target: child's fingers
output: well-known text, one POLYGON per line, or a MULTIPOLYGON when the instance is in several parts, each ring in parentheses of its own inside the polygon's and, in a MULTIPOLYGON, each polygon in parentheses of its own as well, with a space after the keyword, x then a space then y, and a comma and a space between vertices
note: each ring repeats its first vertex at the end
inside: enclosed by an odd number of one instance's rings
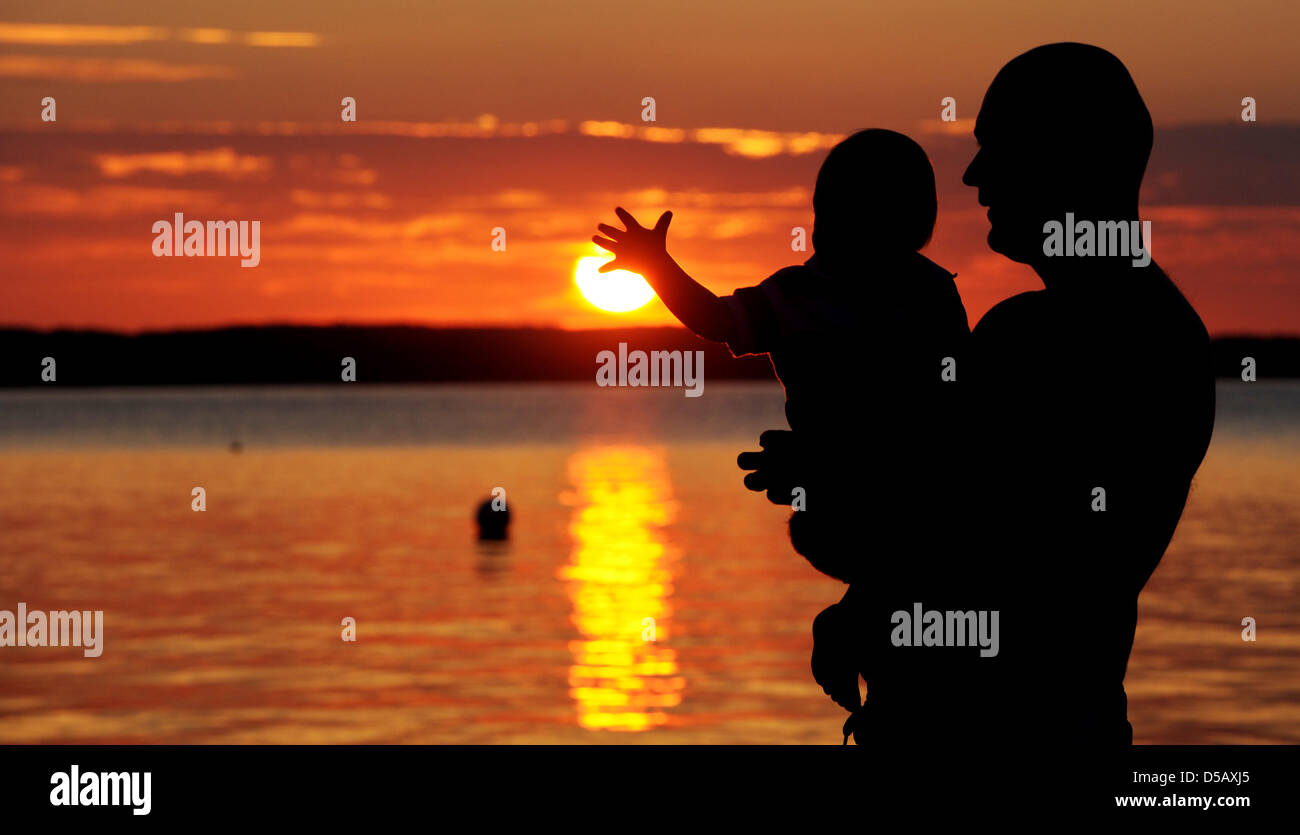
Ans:
POLYGON ((596 235, 594 235, 591 240, 600 247, 614 252, 618 245, 616 241, 596 235))
POLYGON ((621 207, 616 207, 615 212, 618 217, 625 225, 629 231, 636 229, 641 229, 640 225, 631 214, 621 207))
POLYGON ((619 229, 610 225, 601 223, 597 227, 599 232, 616 241, 625 233, 625 230, 619 229))
POLYGON ((598 273, 604 273, 622 269, 624 268, 618 263, 617 259, 613 259, 603 264, 599 265, 597 269, 598 273))
POLYGON ((656 223, 654 229, 657 232, 667 233, 666 232, 672 219, 672 211, 665 211, 660 217, 656 223))

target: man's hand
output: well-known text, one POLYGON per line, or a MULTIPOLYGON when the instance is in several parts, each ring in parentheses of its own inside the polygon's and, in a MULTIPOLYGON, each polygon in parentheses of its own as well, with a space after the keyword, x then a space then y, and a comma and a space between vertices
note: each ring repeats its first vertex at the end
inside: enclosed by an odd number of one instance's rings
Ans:
POLYGON ((598 225, 598 231, 607 237, 593 236, 593 242, 615 254, 615 258, 599 267, 598 271, 602 273, 620 269, 642 274, 653 272, 669 260, 666 248, 666 236, 672 217, 672 211, 663 212, 653 228, 649 229, 642 227, 630 213, 620 207, 614 211, 626 228, 620 229, 603 223, 598 225))
POLYGON ((744 477, 744 485, 752 491, 765 492, 772 503, 787 506, 792 503, 794 488, 800 486, 796 470, 801 464, 793 432, 789 430, 767 430, 761 434, 759 440, 762 451, 741 453, 736 461, 742 470, 753 470, 744 477))

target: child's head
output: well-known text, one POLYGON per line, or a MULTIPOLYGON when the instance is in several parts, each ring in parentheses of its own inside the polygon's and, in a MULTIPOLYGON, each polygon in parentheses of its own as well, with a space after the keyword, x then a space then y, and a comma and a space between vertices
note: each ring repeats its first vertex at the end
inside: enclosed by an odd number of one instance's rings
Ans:
POLYGON ((895 131, 871 129, 857 132, 832 148, 819 171, 813 198, 815 217, 812 245, 821 258, 842 262, 867 257, 918 251, 929 241, 936 221, 937 200, 933 170, 925 152, 915 141, 895 131))

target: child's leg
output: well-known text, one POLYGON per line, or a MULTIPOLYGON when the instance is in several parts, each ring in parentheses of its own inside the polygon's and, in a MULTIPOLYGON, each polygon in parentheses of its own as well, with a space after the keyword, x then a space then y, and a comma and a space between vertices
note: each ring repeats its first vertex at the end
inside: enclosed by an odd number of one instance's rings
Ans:
POLYGON ((813 625, 814 645, 811 662, 814 679, 835 702, 850 711, 856 711, 861 704, 858 680, 861 665, 862 649, 854 639, 861 638, 854 626, 851 610, 842 602, 828 607, 815 618, 813 625))

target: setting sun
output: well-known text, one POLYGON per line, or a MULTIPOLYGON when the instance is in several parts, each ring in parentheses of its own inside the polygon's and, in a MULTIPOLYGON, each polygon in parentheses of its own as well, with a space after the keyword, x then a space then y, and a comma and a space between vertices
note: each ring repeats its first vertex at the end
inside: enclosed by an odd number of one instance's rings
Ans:
POLYGON ((632 311, 644 306, 655 296, 654 291, 641 275, 625 270, 615 270, 605 273, 598 272, 599 267, 611 259, 607 256, 590 256, 578 259, 575 266, 574 279, 584 298, 595 307, 608 312, 619 313, 632 311))

